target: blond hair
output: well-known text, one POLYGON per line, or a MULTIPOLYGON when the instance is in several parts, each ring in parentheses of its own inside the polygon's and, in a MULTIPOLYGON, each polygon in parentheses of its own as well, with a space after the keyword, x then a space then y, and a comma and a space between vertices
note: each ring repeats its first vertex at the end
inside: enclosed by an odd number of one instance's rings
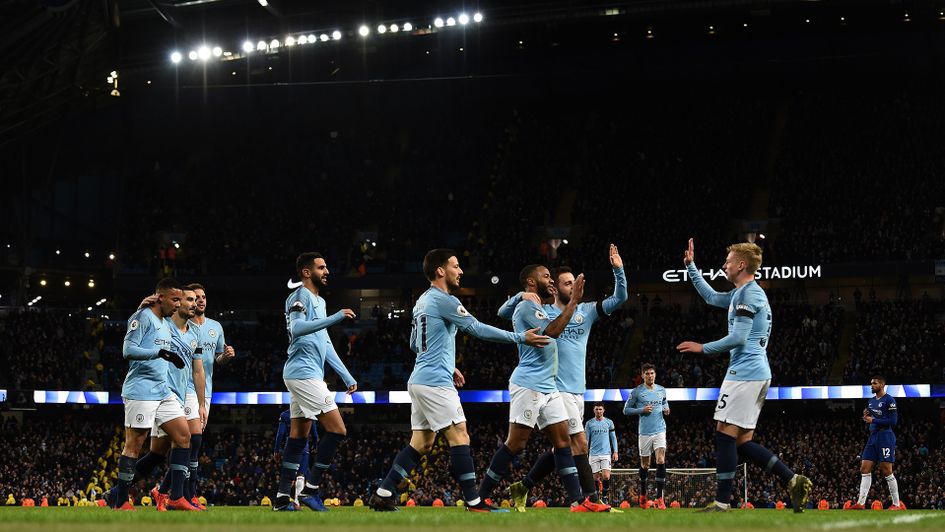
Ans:
POLYGON ((748 273, 754 274, 761 267, 762 261, 762 250, 757 244, 745 242, 728 246, 727 252, 734 253, 746 262, 748 273))

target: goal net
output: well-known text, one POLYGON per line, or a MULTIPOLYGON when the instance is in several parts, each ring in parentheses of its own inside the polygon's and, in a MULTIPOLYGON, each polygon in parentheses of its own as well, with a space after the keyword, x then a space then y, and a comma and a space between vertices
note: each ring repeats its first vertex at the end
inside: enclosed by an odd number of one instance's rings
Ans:
MULTIPOLYGON (((664 501, 668 507, 675 500, 684 508, 695 508, 704 507, 714 500, 717 486, 716 472, 715 468, 668 468, 666 472, 666 478, 664 492, 664 501)), ((612 469, 608 495, 610 503, 615 505, 625 500, 635 505, 640 494, 640 481, 638 469, 612 469)), ((732 501, 732 507, 739 507, 747 498, 747 465, 743 463, 737 466, 732 501)), ((652 463, 648 473, 646 496, 650 499, 656 498, 655 474, 656 469, 652 463)))

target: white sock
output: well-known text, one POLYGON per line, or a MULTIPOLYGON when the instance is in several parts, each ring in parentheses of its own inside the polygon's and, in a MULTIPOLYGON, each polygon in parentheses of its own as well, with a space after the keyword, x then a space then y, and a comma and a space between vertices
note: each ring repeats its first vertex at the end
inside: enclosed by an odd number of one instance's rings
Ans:
POLYGON ((865 474, 861 474, 861 478, 859 496, 856 504, 865 505, 866 501, 871 485, 872 477, 872 473, 865 474))
POLYGON ((900 502, 899 495, 898 484, 897 480, 893 474, 888 475, 890 476, 885 477, 890 493, 894 506, 899 506, 900 502))
POLYGON ((295 486, 294 484, 295 490, 295 497, 298 498, 305 485, 305 481, 304 477, 296 477, 295 486))
POLYGON ((726 503, 722 503, 717 501, 715 501, 715 505, 723 509, 728 509, 730 508, 730 504, 726 503))
POLYGON ((383 488, 378 488, 376 491, 377 495, 381 496, 382 497, 390 497, 392 494, 392 492, 383 488))
POLYGON ((469 506, 474 506, 478 505, 481 501, 481 497, 476 497, 476 498, 465 503, 469 506))

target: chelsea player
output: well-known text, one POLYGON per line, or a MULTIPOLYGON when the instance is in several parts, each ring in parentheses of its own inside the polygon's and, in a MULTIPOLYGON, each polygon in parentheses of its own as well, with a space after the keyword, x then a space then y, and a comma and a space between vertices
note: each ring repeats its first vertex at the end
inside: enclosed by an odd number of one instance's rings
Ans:
POLYGON ((705 344, 685 340, 676 347, 679 352, 713 354, 730 352, 730 362, 720 390, 714 417, 716 421, 717 485, 716 499, 703 510, 710 512, 729 510, 736 468, 739 456, 776 475, 788 490, 794 512, 802 513, 808 501, 812 483, 807 477, 795 473, 769 450, 751 440, 770 384, 771 374, 766 351, 771 331, 772 319, 771 309, 764 291, 755 280, 755 275, 762 262, 762 249, 754 243, 740 243, 729 246, 722 269, 727 280, 736 287, 730 292, 719 293, 711 288, 695 265, 693 240, 689 239, 688 248, 684 253, 684 262, 689 277, 700 296, 710 305, 728 309, 728 333, 724 338, 705 344))
POLYGON ((888 510, 904 510, 900 500, 897 480, 893 474, 893 466, 895 462, 896 438, 892 430, 898 420, 897 405, 895 399, 885 391, 886 379, 881 374, 871 378, 870 386, 874 396, 869 399, 868 406, 863 413, 863 421, 868 424, 870 435, 861 457, 861 477, 858 500, 852 509, 864 509, 867 496, 871 486, 874 463, 879 462, 879 468, 886 481, 893 503, 888 510))
MULTIPOLYGON (((568 414, 568 427, 572 453, 578 472, 583 492, 591 503, 598 505, 597 511, 604 511, 590 462, 588 444, 583 422, 584 412, 584 394, 586 390, 585 369, 588 341, 592 327, 597 320, 610 315, 627 300, 627 283, 622 260, 616 245, 610 244, 609 259, 614 275, 614 293, 608 298, 595 302, 580 302, 565 329, 556 340, 558 352, 558 368, 555 377, 556 387, 560 393, 568 414)), ((569 267, 559 267, 553 274, 553 304, 543 305, 537 294, 522 292, 512 297, 499 308, 498 315, 503 318, 512 319, 515 309, 522 300, 526 299, 542 306, 543 311, 552 319, 558 317, 572 300, 575 276, 569 267)), ((554 456, 552 451, 547 451, 538 458, 524 479, 509 486, 510 494, 517 511, 524 511, 528 493, 534 485, 554 470, 554 456)))
MULTIPOLYGON (((291 425, 291 411, 287 409, 281 413, 278 422, 273 453, 276 458, 280 458, 289 434, 291 425)), ((305 474, 309 468, 309 444, 307 439, 299 464, 298 473, 295 483, 295 492, 293 498, 297 500, 299 495, 304 488, 305 474)), ((318 438, 316 424, 312 422, 311 437, 312 444, 317 444, 318 438)))
POLYGON ((463 273, 454 251, 442 248, 429 251, 423 259, 423 270, 431 286, 418 299, 413 309, 413 320, 410 345, 416 356, 415 366, 408 381, 408 391, 411 401, 411 440, 396 456, 389 472, 368 503, 376 511, 396 511, 396 487, 417 465, 423 455, 431 451, 438 431, 443 433, 450 447, 450 472, 462 488, 466 510, 476 512, 489 512, 494 510, 483 501, 476 487, 475 465, 470 450, 470 442, 465 417, 457 390, 465 384, 465 378, 456 366, 455 353, 455 335, 459 329, 482 340, 503 343, 518 343, 540 348, 550 343, 550 338, 537 334, 537 327, 517 334, 483 324, 470 314, 452 292, 458 291, 463 273))
POLYGON ((329 390, 324 380, 324 365, 329 364, 343 381, 349 395, 357 391, 357 384, 334 349, 326 328, 357 316, 352 310, 345 308, 329 316, 326 312, 326 303, 319 293, 327 287, 329 270, 323 256, 316 252, 306 252, 297 256, 296 269, 303 284, 287 297, 285 307, 286 321, 289 338, 288 358, 283 371, 283 378, 290 395, 290 433, 285 445, 278 489, 273 506, 274 511, 298 511, 298 505, 291 500, 291 492, 314 419, 326 430, 315 451, 315 459, 307 475, 305 486, 299 496, 299 502, 316 511, 326 511, 319 490, 323 477, 346 434, 346 428, 334 399, 334 393, 329 390))
POLYGON ((639 415, 638 436, 638 443, 640 459, 639 471, 640 483, 639 506, 645 509, 647 500, 647 481, 651 455, 655 454, 656 466, 656 507, 664 511, 666 507, 663 498, 666 474, 665 455, 667 446, 665 416, 670 414, 665 388, 655 383, 656 376, 655 367, 652 363, 644 363, 641 368, 643 383, 631 391, 623 410, 625 415, 639 415))

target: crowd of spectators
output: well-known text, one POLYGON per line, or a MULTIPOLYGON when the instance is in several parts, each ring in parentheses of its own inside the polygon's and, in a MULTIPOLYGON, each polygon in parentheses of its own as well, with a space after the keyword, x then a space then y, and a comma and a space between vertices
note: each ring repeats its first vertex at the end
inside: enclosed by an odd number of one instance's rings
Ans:
POLYGON ((945 257, 945 182, 940 178, 945 166, 940 158, 930 157, 945 134, 935 110, 942 106, 933 92, 898 93, 880 99, 865 93, 837 95, 812 91, 798 95, 788 104, 781 143, 781 158, 772 178, 768 215, 780 225, 777 235, 767 243, 772 257, 783 264, 801 264, 932 259, 945 257))
POLYGON ((53 506, 59 498, 73 498, 86 490, 98 467, 97 462, 108 446, 107 436, 113 432, 114 424, 100 421, 91 416, 76 414, 69 414, 53 419, 16 418, 12 416, 0 418, 0 494, 5 499, 12 495, 17 502, 26 497, 33 498, 39 506, 40 500, 45 496, 53 506))
MULTIPOLYGON (((822 306, 787 300, 777 302, 768 356, 775 385, 827 384, 834 364, 841 356, 841 334, 847 319, 855 322, 845 369, 836 377, 844 383, 864 383, 875 370, 886 373, 891 382, 945 383, 943 302, 926 296, 916 300, 858 300, 855 309, 846 309, 835 301, 822 306)), ((639 383, 621 372, 634 373, 644 361, 656 364, 661 379, 670 387, 719 387, 728 363, 728 356, 681 355, 675 348, 683 340, 706 342, 726 335, 726 313, 694 299, 690 305, 664 304, 658 295, 651 300, 645 295, 595 323, 587 345, 586 380, 588 388, 607 388, 639 383), (641 338, 638 347, 631 345, 633 336, 641 338)), ((0 317, 0 385, 7 389, 83 389, 120 390, 128 364, 120 353, 126 326, 125 321, 91 318, 81 312, 30 310, 9 312, 0 317)), ((329 331, 336 350, 363 390, 402 389, 413 367, 415 356, 408 345, 412 320, 407 312, 399 314, 381 313, 370 322, 345 329, 335 328, 329 331)), ((283 315, 259 312, 250 319, 224 320, 227 342, 237 347, 237 356, 214 371, 215 391, 284 390, 281 374, 287 345, 283 315)), ((499 389, 507 387, 508 378, 519 360, 514 345, 486 342, 459 333, 456 348, 458 368, 465 373, 468 389, 499 389)), ((512 325, 495 314, 504 299, 493 297, 462 297, 465 307, 482 322, 507 330, 512 325)), ((326 379, 336 390, 342 387, 332 370, 326 368, 326 379)), ((593 297, 606 297, 605 288, 593 297)))
POLYGON ((155 206, 128 207, 128 248, 122 250, 123 267, 169 272, 288 273, 299 248, 314 247, 328 254, 340 272, 357 276, 377 271, 415 271, 425 250, 444 245, 456 247, 470 271, 516 271, 524 264, 538 260, 582 267, 614 240, 623 246, 628 269, 662 269, 677 262, 688 237, 695 237, 701 250, 719 252, 738 235, 736 220, 766 221, 768 259, 781 264, 940 258, 945 250, 945 211, 941 161, 925 156, 935 152, 943 133, 920 94, 877 100, 875 95, 836 98, 825 94, 796 94, 780 101, 707 93, 700 99, 676 101, 670 106, 570 106, 533 102, 493 107, 459 129, 446 118, 429 119, 419 126, 356 121, 334 131, 323 125, 303 135, 269 144, 256 138, 220 159, 209 146, 180 158, 162 152, 140 169, 156 180, 179 182, 200 197, 213 197, 194 218, 184 205, 155 217, 155 206), (299 178, 311 183, 319 201, 297 193, 299 178), (223 188, 207 176, 225 176, 229 185, 223 188), (868 148, 882 141, 883 151, 868 148), (415 215, 420 203, 425 216, 415 215), (145 220, 160 220, 152 228, 145 220), (264 179, 266 187, 251 186, 264 179))
POLYGON ((845 382, 867 382, 875 368, 882 368, 892 382, 936 383, 945 381, 945 329, 938 319, 945 310, 941 301, 923 298, 912 301, 892 301, 860 302, 856 320, 856 332, 850 348, 850 356, 844 372, 845 382))
MULTIPOLYGON (((700 301, 684 311, 680 305, 657 305, 649 311, 638 363, 630 364, 636 369, 644 362, 655 363, 661 376, 673 387, 718 387, 724 377, 728 362, 728 355, 699 356, 685 355, 678 352, 675 347, 683 341, 690 340, 703 343, 723 337, 727 330, 727 316, 725 310, 709 307, 700 301)), ((843 309, 835 305, 816 306, 798 303, 782 304, 775 311, 771 339, 767 349, 773 385, 826 384, 830 369, 838 355, 843 309)))
POLYGON ((101 338, 97 337, 100 322, 87 319, 76 312, 32 310, 14 311, 0 315, 0 386, 13 389, 82 389, 87 385, 86 373, 95 366, 93 362, 101 348, 101 338))
MULTIPOLYGON (((94 482, 110 442, 103 435, 114 433, 114 424, 96 419, 91 414, 71 412, 62 417, 4 417, 0 439, 0 454, 8 458, 0 468, 0 495, 13 495, 15 500, 85 496, 93 498, 90 479, 100 492, 109 482, 94 482)), ((826 405, 822 401, 789 406, 770 401, 765 407, 754 439, 767 447, 796 472, 809 476, 813 482, 812 501, 827 500, 834 509, 855 496, 859 487, 858 461, 869 432, 859 419, 857 403, 826 405)), ((234 425, 220 409, 205 435, 198 468, 201 494, 213 505, 256 505, 274 493, 281 464, 280 450, 274 446, 276 424, 254 416, 240 416, 244 423, 234 425)), ((900 404, 895 471, 902 498, 910 508, 945 508, 945 448, 942 435, 945 414, 926 403, 903 400, 900 404)), ((408 431, 399 424, 360 422, 358 411, 346 415, 350 435, 342 444, 324 484, 324 493, 348 506, 360 498, 363 503, 387 472, 397 451, 408 441, 408 431)), ((715 468, 712 411, 693 404, 676 404, 667 422, 667 463, 670 468, 715 468)), ((424 458, 402 490, 419 505, 430 505, 436 498, 451 506, 462 497, 457 485, 449 475, 447 446, 441 436, 431 454, 424 458)), ((616 423, 619 455, 614 469, 631 469, 631 475, 616 475, 609 495, 615 500, 635 500, 639 490, 634 471, 638 468, 636 418, 621 415, 619 404, 608 404, 606 415, 616 423)), ((503 405, 475 405, 467 409, 472 450, 478 473, 484 472, 495 449, 506 436, 503 405)), ((711 476, 685 480, 669 475, 666 501, 678 500, 685 506, 701 506, 715 494, 711 476)), ((775 479, 749 464, 748 499, 756 507, 768 507, 787 496, 775 479)), ((521 479, 549 443, 536 433, 495 492, 496 503, 506 498, 508 483, 521 479)), ((530 492, 530 504, 540 499, 551 505, 566 504, 558 478, 549 477, 530 492)), ((889 502, 885 483, 877 472, 869 498, 889 502)), ((143 496, 156 479, 140 479, 132 495, 143 496)), ((734 499, 740 504, 744 499, 739 481, 734 499)))

